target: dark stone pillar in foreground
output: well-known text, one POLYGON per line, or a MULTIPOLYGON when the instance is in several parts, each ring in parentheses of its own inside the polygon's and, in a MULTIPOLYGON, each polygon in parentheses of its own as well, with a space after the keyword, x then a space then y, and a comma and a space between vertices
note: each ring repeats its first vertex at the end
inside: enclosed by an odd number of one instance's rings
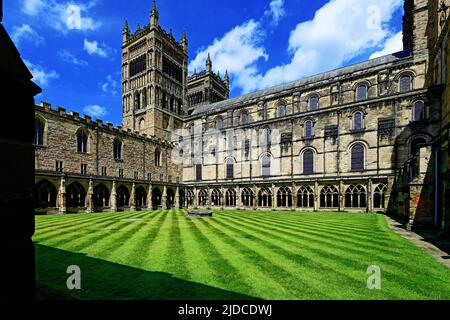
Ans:
MULTIPOLYGON (((35 281, 34 248, 31 238, 34 232, 34 213, 33 196, 34 174, 34 149, 33 144, 34 122, 34 97, 41 89, 31 82, 32 76, 21 59, 19 53, 1 23, 0 24, 0 105, 2 112, 0 130, 0 246, 1 253, 0 274, 1 279, 0 292, 0 300, 9 299, 13 300, 20 299, 30 300, 35 299, 35 281)), ((0 9, 2 4, 0 0, 0 9)))

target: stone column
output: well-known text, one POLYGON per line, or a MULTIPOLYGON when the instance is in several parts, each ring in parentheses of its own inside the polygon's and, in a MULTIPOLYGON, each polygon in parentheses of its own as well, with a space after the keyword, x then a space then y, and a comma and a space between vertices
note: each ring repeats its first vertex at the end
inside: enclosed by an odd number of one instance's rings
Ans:
POLYGON ((272 209, 275 209, 276 207, 276 199, 275 186, 276 185, 272 184, 272 209))
POLYGON ((297 188, 295 183, 293 183, 292 186, 292 209, 295 210, 297 209, 297 188))
POLYGON ((147 197, 147 209, 151 210, 153 209, 152 196, 152 184, 149 184, 148 188, 147 197))
POLYGON ((369 179, 367 185, 367 212, 373 212, 373 199, 372 195, 373 189, 373 183, 372 179, 369 179))
POLYGON ((207 202, 207 206, 210 207, 212 206, 211 191, 211 189, 208 185, 207 192, 208 197, 207 202))
POLYGON ((117 210, 117 195, 116 186, 116 182, 117 181, 113 180, 111 192, 110 201, 110 209, 112 212, 116 212, 117 210))
POLYGON ((319 211, 319 184, 317 180, 315 181, 314 190, 314 210, 315 212, 319 211))
POLYGON ((237 185, 235 189, 236 191, 236 209, 240 208, 241 207, 241 203, 240 199, 241 200, 238 196, 240 193, 240 187, 238 186, 237 185))
POLYGON ((258 206, 258 189, 256 185, 254 185, 253 192, 253 208, 256 210, 258 206))
POLYGON ((221 204, 221 208, 223 209, 225 205, 225 191, 223 185, 221 185, 221 200, 220 198, 221 204))
POLYGON ((94 203, 93 194, 94 196, 93 187, 93 182, 91 178, 89 181, 89 185, 88 190, 85 201, 86 211, 87 213, 91 213, 94 212, 94 203))
POLYGON ((194 196, 193 203, 194 208, 198 207, 198 201, 197 188, 195 187, 194 186, 193 191, 194 196))
POLYGON ((58 192, 57 199, 57 203, 58 211, 60 214, 64 214, 67 212, 66 201, 66 191, 65 180, 64 176, 62 176, 60 182, 60 186, 58 192))
POLYGON ((167 210, 168 209, 167 202, 167 187, 165 184, 163 188, 162 203, 162 208, 163 210, 167 210))
POLYGON ((344 198, 345 200, 344 191, 345 193, 344 188, 343 180, 340 180, 339 182, 338 199, 338 206, 339 204, 338 211, 340 212, 344 210, 344 198))
POLYGON ((176 187, 175 195, 175 199, 174 203, 175 209, 180 209, 180 201, 179 190, 179 186, 176 187))
POLYGON ((133 183, 129 201, 130 211, 136 211, 135 190, 135 183, 133 183))

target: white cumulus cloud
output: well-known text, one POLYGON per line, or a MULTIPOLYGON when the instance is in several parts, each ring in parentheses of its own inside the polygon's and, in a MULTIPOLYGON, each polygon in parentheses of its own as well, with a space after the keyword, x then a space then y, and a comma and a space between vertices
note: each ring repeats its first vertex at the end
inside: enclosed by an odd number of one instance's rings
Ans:
POLYGON ((402 32, 398 32, 391 37, 386 40, 384 44, 384 48, 381 50, 373 53, 370 57, 370 59, 372 59, 386 55, 398 52, 403 50, 403 34, 402 32))
POLYGON ((23 24, 19 27, 14 28, 13 32, 12 32, 11 36, 16 45, 18 45, 24 40, 31 42, 38 46, 44 44, 45 42, 44 38, 37 33, 34 29, 32 29, 30 25, 26 24, 23 24))
POLYGON ((267 60, 269 58, 264 49, 260 44, 263 34, 257 21, 251 20, 241 25, 236 27, 223 36, 221 39, 215 39, 213 44, 197 53, 196 58, 188 65, 191 72, 195 69, 204 69, 207 56, 209 53, 213 62, 213 69, 224 74, 225 70, 236 77, 231 85, 240 87, 250 91, 248 79, 256 75, 257 71, 256 62, 261 59, 267 60))
POLYGON ((106 46, 103 48, 100 47, 97 41, 90 41, 86 39, 84 39, 84 50, 90 55, 97 55, 101 57, 106 58, 108 55, 106 46))
MULTIPOLYGON (((233 87, 241 88, 242 94, 299 79, 307 76, 341 67, 347 62, 365 53, 372 52, 384 46, 386 41, 392 34, 389 23, 394 13, 403 6, 403 0, 331 0, 316 12, 312 20, 299 22, 290 34, 289 41, 286 48, 290 58, 290 62, 272 67, 265 72, 259 71, 257 63, 261 57, 270 62, 263 43, 265 35, 263 22, 251 20, 231 30, 220 39, 215 39, 213 44, 198 52, 195 58, 190 64, 190 72, 194 67, 203 69, 204 62, 208 52, 211 52, 214 70, 219 70, 222 74, 227 68, 231 76, 231 82, 233 87)), ((271 11, 276 12, 276 8, 283 8, 281 1, 272 0, 271 5, 271 11)))
POLYGON ((278 25, 282 17, 283 18, 284 17, 286 13, 284 7, 284 0, 272 0, 269 5, 269 8, 265 13, 266 16, 270 16, 272 18, 272 22, 274 25, 278 25))
POLYGON ((52 70, 47 70, 43 67, 37 64, 34 64, 27 60, 24 60, 25 63, 29 70, 33 76, 33 81, 34 81, 39 85, 43 87, 45 87, 49 84, 51 80, 58 79, 59 75, 56 71, 52 70))
POLYGON ((87 3, 79 3, 71 1, 44 0, 25 0, 22 9, 22 11, 29 15, 39 18, 39 23, 43 23, 64 33, 73 30, 93 30, 97 28, 101 25, 99 21, 95 21, 92 17, 89 17, 89 10, 97 4, 97 1, 91 1, 87 3))
POLYGON ((108 75, 106 79, 106 82, 100 84, 103 92, 106 93, 113 95, 111 96, 116 96, 118 92, 118 81, 117 81, 110 75, 108 75))
POLYGON ((98 105, 88 105, 84 107, 83 112, 88 115, 92 117, 100 117, 104 116, 108 114, 107 110, 103 107, 98 105))

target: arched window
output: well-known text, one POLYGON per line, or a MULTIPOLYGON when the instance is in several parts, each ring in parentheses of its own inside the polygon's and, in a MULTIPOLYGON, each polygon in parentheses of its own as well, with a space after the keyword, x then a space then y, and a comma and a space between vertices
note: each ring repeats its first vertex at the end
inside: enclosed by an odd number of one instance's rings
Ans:
POLYGON ((75 182, 71 184, 66 188, 66 206, 69 208, 74 208, 85 207, 86 192, 84 188, 80 183, 76 182, 75 182))
POLYGON ((88 151, 88 135, 85 130, 81 129, 80 129, 77 134, 77 151, 81 153, 87 153, 88 151))
POLYGON ((187 188, 186 193, 185 199, 187 208, 188 207, 191 206, 193 206, 194 202, 194 197, 195 197, 193 188, 187 188))
POLYGON ((265 104, 263 104, 261 112, 261 116, 263 121, 268 119, 267 105, 265 104))
POLYGON ((261 207, 272 207, 272 192, 270 188, 266 187, 263 188, 262 187, 258 193, 258 206, 261 207))
POLYGON ((122 143, 119 139, 115 139, 113 144, 113 148, 114 158, 116 160, 121 160, 122 158, 122 143))
POLYGON ((45 126, 44 122, 40 119, 37 118, 35 121, 34 142, 35 145, 39 145, 40 146, 44 145, 44 132, 45 126))
POLYGON ((231 188, 229 189, 227 189, 225 196, 225 206, 230 207, 235 207, 236 205, 236 193, 235 189, 231 188))
POLYGON ((356 144, 352 147, 351 152, 351 170, 353 171, 357 171, 364 170, 364 146, 361 144, 356 144))
POLYGON ((292 207, 292 193, 289 187, 280 187, 277 193, 277 206, 280 207, 292 207))
POLYGON ((305 122, 305 138, 307 139, 311 139, 313 135, 313 122, 310 120, 309 120, 305 122))
POLYGON ((425 119, 425 105, 423 101, 418 101, 414 103, 413 108, 413 121, 420 121, 425 119))
POLYGON ((314 111, 318 109, 318 107, 319 97, 315 95, 309 98, 309 111, 314 111))
POLYGON ((34 200, 35 208, 45 208, 56 207, 57 190, 55 186, 51 182, 47 180, 42 180, 36 184, 34 190, 34 200))
POLYGON ((399 82, 399 91, 402 92, 407 92, 411 90, 412 88, 412 77, 409 75, 404 75, 400 77, 399 82))
POLYGON ((222 204, 222 194, 220 190, 216 188, 217 189, 212 190, 211 195, 211 205, 216 206, 221 206, 222 204))
POLYGON ((309 186, 304 186, 300 187, 297 193, 297 207, 302 208, 310 208, 314 207, 314 193, 311 187, 309 186))
POLYGON ((348 208, 365 208, 366 206, 366 192, 365 188, 361 185, 350 185, 352 186, 348 187, 345 193, 345 207, 348 208))
POLYGON ((279 117, 283 117, 286 116, 286 107, 283 105, 279 105, 281 106, 278 106, 277 112, 277 116, 279 117))
POLYGON ((199 191, 198 200, 198 204, 201 206, 206 206, 208 203, 208 194, 207 190, 204 189, 199 191))
POLYGON ((136 92, 134 96, 134 106, 135 110, 141 109, 140 108, 140 96, 139 92, 136 92))
POLYGON ((140 186, 141 187, 136 188, 135 195, 136 208, 143 208, 147 206, 147 192, 144 187, 140 186))
POLYGON ((314 154, 312 150, 306 150, 303 155, 303 173, 306 174, 313 174, 314 172, 314 154))
POLYGON ((156 149, 155 152, 155 166, 160 167, 161 165, 161 151, 158 149, 156 149))
POLYGON ((387 190, 387 185, 383 184, 381 184, 377 186, 374 191, 374 197, 373 195, 374 201, 374 209, 384 209, 385 207, 385 198, 387 190))
POLYGON ((254 203, 254 194, 251 188, 244 188, 241 193, 241 195, 242 205, 246 207, 252 207, 254 203))
POLYGON ((323 187, 320 193, 320 207, 323 208, 335 208, 339 207, 339 201, 338 189, 334 186, 328 185, 330 186, 327 186, 323 187))
POLYGON ((234 177, 234 160, 232 158, 228 158, 226 162, 226 179, 233 179, 234 177))
POLYGON ((223 127, 223 121, 222 117, 218 116, 220 117, 217 117, 215 122, 215 126, 217 130, 221 130, 223 127))
POLYGON ((411 141, 410 148, 410 156, 413 156, 419 153, 420 149, 420 145, 426 143, 426 141, 424 138, 418 137, 419 138, 415 138, 411 141))
POLYGON ((265 128, 262 130, 261 137, 261 143, 260 143, 262 147, 270 147, 271 143, 271 131, 269 128, 265 128))
POLYGON ((366 100, 367 98, 367 85, 363 84, 364 85, 359 85, 356 90, 356 100, 359 101, 366 100))
POLYGON ((247 125, 248 123, 248 113, 245 111, 243 111, 241 115, 241 125, 247 125))
POLYGON ((117 206, 118 208, 122 208, 129 205, 130 194, 128 188, 123 185, 120 185, 117 189, 117 206))
POLYGON ((353 130, 357 130, 356 131, 364 129, 363 128, 363 116, 362 112, 358 111, 359 112, 355 112, 353 116, 353 130))
POLYGON ((93 193, 94 208, 99 208, 108 207, 109 205, 109 201, 110 195, 108 190, 106 186, 102 184, 100 184, 93 188, 94 195, 93 193))
POLYGON ((143 131, 145 128, 145 120, 143 119, 141 119, 139 123, 139 131, 143 131))
POLYGON ((261 173, 262 177, 267 177, 271 175, 271 156, 266 154, 261 159, 261 173))

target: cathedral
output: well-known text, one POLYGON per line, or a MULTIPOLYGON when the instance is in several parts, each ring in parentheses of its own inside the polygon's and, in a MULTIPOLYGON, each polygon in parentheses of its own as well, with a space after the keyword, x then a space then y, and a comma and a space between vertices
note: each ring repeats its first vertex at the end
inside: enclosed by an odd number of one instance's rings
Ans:
POLYGON ((66 213, 191 208, 305 211, 379 212, 402 216, 410 228, 423 225, 433 226, 447 233, 450 227, 450 197, 448 148, 450 114, 447 65, 449 33, 448 7, 445 1, 431 0, 404 0, 403 51, 230 99, 230 79, 227 72, 223 77, 213 71, 213 62, 209 56, 205 62, 205 70, 188 75, 188 39, 185 32, 179 40, 160 26, 158 10, 155 1, 149 13, 149 24, 132 32, 126 21, 122 33, 122 126, 117 126, 73 112, 42 102, 35 107, 35 212, 40 213, 66 213))

